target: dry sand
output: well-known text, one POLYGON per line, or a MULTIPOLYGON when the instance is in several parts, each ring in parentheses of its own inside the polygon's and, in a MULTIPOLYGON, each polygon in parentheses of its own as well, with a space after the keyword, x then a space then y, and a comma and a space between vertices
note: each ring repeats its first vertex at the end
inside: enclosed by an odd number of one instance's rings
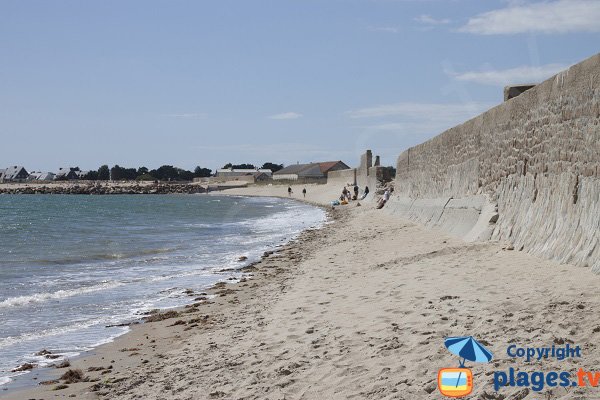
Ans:
MULTIPOLYGON (((260 185, 250 186, 246 188, 239 188, 231 189, 221 192, 221 194, 255 196, 265 196, 272 197, 291 198, 322 206, 329 206, 332 201, 338 199, 342 192, 343 186, 339 186, 319 184, 306 184, 308 185, 294 184, 288 186, 292 188, 292 194, 290 197, 287 192, 288 185, 282 184, 260 185), (302 193, 303 188, 307 190, 306 197, 302 193)), ((367 198, 365 203, 373 202, 375 194, 372 187, 371 192, 367 198)), ((361 193, 364 188, 360 187, 361 193)), ((365 200, 359 203, 364 204, 365 200)))
MULTIPOLYGON (((491 382, 493 371, 505 371, 511 366, 524 371, 575 371, 581 367, 593 371, 600 370, 600 322, 598 318, 600 277, 583 268, 559 264, 502 248, 498 243, 468 243, 389 215, 368 202, 335 209, 331 224, 320 230, 306 232, 300 239, 255 266, 251 280, 214 289, 218 297, 172 319, 135 326, 131 333, 72 364, 95 382, 74 383, 64 390, 52 391, 53 385, 4 396, 8 399, 48 399, 73 397, 88 399, 441 399, 436 383, 438 369, 458 366, 458 358, 444 349, 444 337, 472 335, 486 343, 496 358, 489 364, 470 364, 474 375, 474 399, 597 399, 600 388, 553 388, 537 393, 523 388, 507 387, 495 392, 491 382), (567 342, 582 346, 582 357, 576 360, 528 362, 508 358, 505 350, 510 343, 526 346, 552 346, 567 342), (87 372, 90 367, 109 367, 113 369, 87 372)), ((236 189, 235 194, 276 195, 286 196, 286 187, 236 189)), ((311 200, 326 204, 337 189, 313 187, 308 192, 311 200)))

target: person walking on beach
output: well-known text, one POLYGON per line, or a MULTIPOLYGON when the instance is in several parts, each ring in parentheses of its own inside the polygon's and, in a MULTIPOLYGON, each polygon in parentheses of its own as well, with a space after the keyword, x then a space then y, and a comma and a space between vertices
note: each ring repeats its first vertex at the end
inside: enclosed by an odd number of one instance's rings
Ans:
POLYGON ((288 188, 288 196, 290 196, 291 198, 292 193, 292 189, 289 185, 288 188))
POLYGON ((306 188, 303 188, 303 191, 302 191, 304 199, 306 196, 306 192, 307 194, 306 188))
POLYGON ((353 200, 357 200, 358 199, 359 189, 358 185, 356 183, 353 188, 354 192, 353 200))

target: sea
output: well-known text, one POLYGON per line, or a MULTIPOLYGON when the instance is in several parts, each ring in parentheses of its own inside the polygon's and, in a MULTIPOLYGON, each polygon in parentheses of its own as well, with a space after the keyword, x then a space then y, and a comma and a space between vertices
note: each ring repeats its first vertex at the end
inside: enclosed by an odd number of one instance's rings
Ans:
POLYGON ((10 371, 23 363, 34 363, 41 367, 78 355, 127 332, 129 327, 118 325, 138 320, 150 310, 177 307, 194 302, 188 291, 200 292, 219 281, 240 277, 238 269, 259 259, 265 251, 273 250, 298 236, 303 230, 320 228, 327 219, 322 209, 286 199, 200 195, 123 195, 101 196, 77 195, 0 195, 0 388, 22 374, 10 371), (62 357, 52 360, 35 354, 44 349, 62 357))

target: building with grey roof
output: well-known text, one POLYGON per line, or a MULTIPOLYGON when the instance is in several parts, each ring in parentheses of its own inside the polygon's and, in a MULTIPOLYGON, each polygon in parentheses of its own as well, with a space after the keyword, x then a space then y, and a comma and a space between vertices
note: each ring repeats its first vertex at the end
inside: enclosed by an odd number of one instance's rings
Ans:
POLYGON ((23 166, 11 166, 1 171, 0 176, 0 182, 18 182, 26 180, 29 174, 23 166))
POLYGON ((61 166, 55 175, 54 179, 57 180, 75 180, 79 179, 79 170, 72 167, 62 168, 61 166))

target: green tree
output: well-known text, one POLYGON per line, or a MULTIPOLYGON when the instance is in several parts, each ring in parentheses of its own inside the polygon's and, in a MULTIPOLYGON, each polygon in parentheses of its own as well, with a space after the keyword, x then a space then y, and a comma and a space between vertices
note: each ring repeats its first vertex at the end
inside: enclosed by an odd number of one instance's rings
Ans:
POLYGON ((82 179, 87 180, 98 180, 98 172, 93 170, 89 170, 82 178, 82 179))
POLYGON ((256 168, 253 164, 245 163, 239 164, 235 164, 227 163, 224 167, 223 165, 223 169, 227 169, 231 168, 236 169, 256 169, 256 168))
POLYGON ((192 181, 194 177, 194 173, 190 171, 178 168, 177 167, 178 177, 177 175, 177 180, 188 181, 192 181))
POLYGON ((211 170, 207 168, 202 168, 199 166, 197 166, 194 171, 194 177, 210 177, 212 174, 212 170, 211 170))
POLYGON ((262 165, 261 169, 268 169, 272 171, 273 173, 278 171, 282 169, 284 167, 283 164, 277 164, 269 162, 267 162, 262 165))
POLYGON ((151 175, 147 173, 146 174, 138 175, 136 178, 137 181, 153 181, 157 179, 151 175))
POLYGON ((109 180, 110 178, 110 171, 108 165, 102 165, 98 170, 98 180, 109 180))
POLYGON ((112 180, 135 180, 138 175, 136 168, 128 168, 120 167, 119 165, 115 165, 110 171, 112 180))
POLYGON ((159 180, 177 180, 179 176, 177 169, 171 165, 163 165, 157 169, 149 171, 149 174, 153 176, 159 180))
POLYGON ((233 165, 232 168, 235 169, 256 169, 256 167, 252 164, 242 163, 244 164, 233 165))
POLYGON ((138 176, 146 174, 149 172, 148 168, 141 166, 143 167, 139 167, 136 174, 138 176))

